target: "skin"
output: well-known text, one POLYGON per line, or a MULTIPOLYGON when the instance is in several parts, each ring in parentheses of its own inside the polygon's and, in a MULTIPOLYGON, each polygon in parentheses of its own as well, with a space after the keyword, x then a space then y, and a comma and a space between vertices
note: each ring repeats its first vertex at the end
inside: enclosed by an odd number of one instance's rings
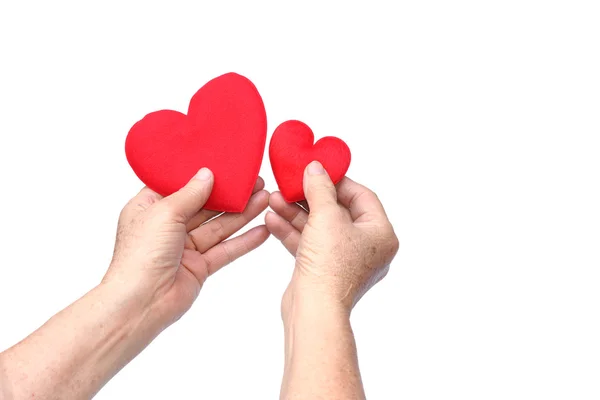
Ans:
POLYGON ((120 216, 113 260, 102 282, 79 300, 55 316, 31 335, 0 355, 0 391, 3 395, 2 399, 88 399, 94 396, 104 384, 141 351, 163 330, 178 319, 190 308, 207 278, 224 266, 262 244, 270 234, 264 226, 256 227, 233 239, 227 239, 259 214, 267 207, 269 194, 263 190, 264 184, 261 178, 256 182, 255 191, 242 214, 224 214, 203 225, 220 213, 201 209, 210 195, 213 183, 212 173, 204 168, 180 191, 164 199, 146 187, 125 206, 120 216))
POLYGON ((286 342, 286 359, 281 398, 342 399, 364 398, 356 354, 356 347, 349 320, 351 309, 367 290, 385 275, 398 248, 398 242, 380 203, 372 192, 346 178, 335 188, 319 163, 311 163, 305 174, 306 211, 297 205, 286 203, 278 192, 271 195, 263 190, 264 182, 259 178, 246 209, 240 214, 220 213, 202 209, 211 192, 213 181, 212 173, 204 168, 181 190, 165 199, 146 187, 125 206, 120 216, 113 260, 101 283, 19 343, 0 354, 0 400, 17 399, 90 399, 122 368, 138 354, 162 331, 180 318, 192 305, 207 278, 224 266, 261 245, 272 232, 295 257, 296 261, 292 279, 283 297, 282 308, 286 342), (266 225, 256 227, 232 239, 228 239, 269 206, 275 211, 266 214, 266 225))
POLYGON ((399 242, 377 196, 367 188, 345 177, 336 188, 319 162, 313 162, 305 169, 304 190, 307 201, 302 206, 286 203, 280 193, 272 193, 269 206, 275 211, 266 214, 266 226, 273 235, 279 239, 296 260, 293 276, 282 300, 282 314, 285 336, 285 369, 281 392, 281 399, 364 399, 365 395, 360 376, 355 342, 350 323, 351 310, 367 291, 387 274, 391 262, 399 248, 399 242))

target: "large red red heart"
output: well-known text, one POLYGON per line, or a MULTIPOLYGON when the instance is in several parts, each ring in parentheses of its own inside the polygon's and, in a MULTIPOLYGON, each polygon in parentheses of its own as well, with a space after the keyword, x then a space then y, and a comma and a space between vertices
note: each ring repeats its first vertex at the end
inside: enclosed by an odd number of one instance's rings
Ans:
POLYGON ((351 159, 350 149, 345 142, 336 137, 323 137, 314 144, 314 135, 310 127, 299 121, 291 120, 283 123, 277 127, 271 139, 269 149, 269 157, 276 181, 282 195, 287 202, 296 202, 304 199, 303 182, 303 174, 306 167, 311 161, 317 160, 323 165, 334 183, 338 183, 345 175, 349 167, 351 159))
POLYGON ((260 169, 265 146, 267 125, 265 108, 261 96, 252 82, 243 76, 233 73, 228 73, 209 81, 191 99, 187 115, 176 111, 164 110, 150 113, 132 127, 127 136, 125 149, 128 161, 137 176, 150 188, 162 195, 166 196, 182 188, 202 166, 212 170, 215 178, 213 190, 205 208, 219 211, 242 212, 250 197, 260 169))

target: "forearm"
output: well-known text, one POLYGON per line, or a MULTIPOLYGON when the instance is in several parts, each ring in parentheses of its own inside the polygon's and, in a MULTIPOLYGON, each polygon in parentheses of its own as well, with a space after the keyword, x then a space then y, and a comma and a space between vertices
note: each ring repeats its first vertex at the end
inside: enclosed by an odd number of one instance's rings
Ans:
POLYGON ((357 357, 357 350, 349 319, 349 313, 340 307, 329 305, 316 298, 301 298, 297 296, 284 312, 285 344, 286 348, 285 368, 281 394, 281 399, 364 399, 365 395, 360 376, 357 357))
POLYGON ((149 305, 145 302, 121 292, 118 288, 102 283, 73 304, 56 315, 40 328, 24 340, 0 355, 0 376, 4 377, 0 393, 8 393, 10 398, 16 399, 31 398, 56 399, 90 399, 115 374, 151 342, 161 330, 161 326, 153 320, 149 305))

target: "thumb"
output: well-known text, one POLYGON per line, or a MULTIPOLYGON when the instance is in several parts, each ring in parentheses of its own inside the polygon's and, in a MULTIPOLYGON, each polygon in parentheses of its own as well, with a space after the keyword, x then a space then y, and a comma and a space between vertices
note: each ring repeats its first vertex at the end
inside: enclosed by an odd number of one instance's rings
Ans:
POLYGON ((165 199, 168 206, 173 212, 185 222, 189 221, 206 203, 211 193, 214 182, 214 177, 212 172, 207 168, 202 168, 197 173, 185 186, 165 199))
POLYGON ((337 205, 337 194, 336 189, 328 174, 320 162, 314 161, 309 164, 305 170, 303 184, 305 196, 309 207, 311 211, 317 211, 320 209, 338 206, 337 205))

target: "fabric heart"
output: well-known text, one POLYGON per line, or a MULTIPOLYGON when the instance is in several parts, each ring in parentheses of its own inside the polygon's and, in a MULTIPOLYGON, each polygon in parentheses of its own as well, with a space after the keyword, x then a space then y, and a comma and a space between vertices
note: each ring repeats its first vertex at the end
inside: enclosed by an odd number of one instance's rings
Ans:
POLYGON ((314 135, 310 127, 300 121, 290 120, 279 125, 272 136, 269 147, 269 155, 272 168, 278 186, 282 195, 287 202, 295 202, 304 200, 303 181, 303 174, 306 167, 311 161, 317 160, 323 165, 334 183, 338 183, 345 175, 349 167, 351 159, 350 149, 344 141, 335 137, 323 137, 314 144, 314 135))
POLYGON ((203 86, 191 99, 187 115, 176 111, 164 110, 150 113, 132 127, 128 134, 125 147, 127 160, 138 177, 150 188, 162 195, 166 196, 182 188, 200 168, 207 167, 212 170, 215 178, 213 191, 204 208, 217 211, 238 212, 243 211, 250 197, 260 169, 265 146, 267 125, 265 108, 261 97, 253 82, 242 76, 232 72, 213 79, 203 86))

